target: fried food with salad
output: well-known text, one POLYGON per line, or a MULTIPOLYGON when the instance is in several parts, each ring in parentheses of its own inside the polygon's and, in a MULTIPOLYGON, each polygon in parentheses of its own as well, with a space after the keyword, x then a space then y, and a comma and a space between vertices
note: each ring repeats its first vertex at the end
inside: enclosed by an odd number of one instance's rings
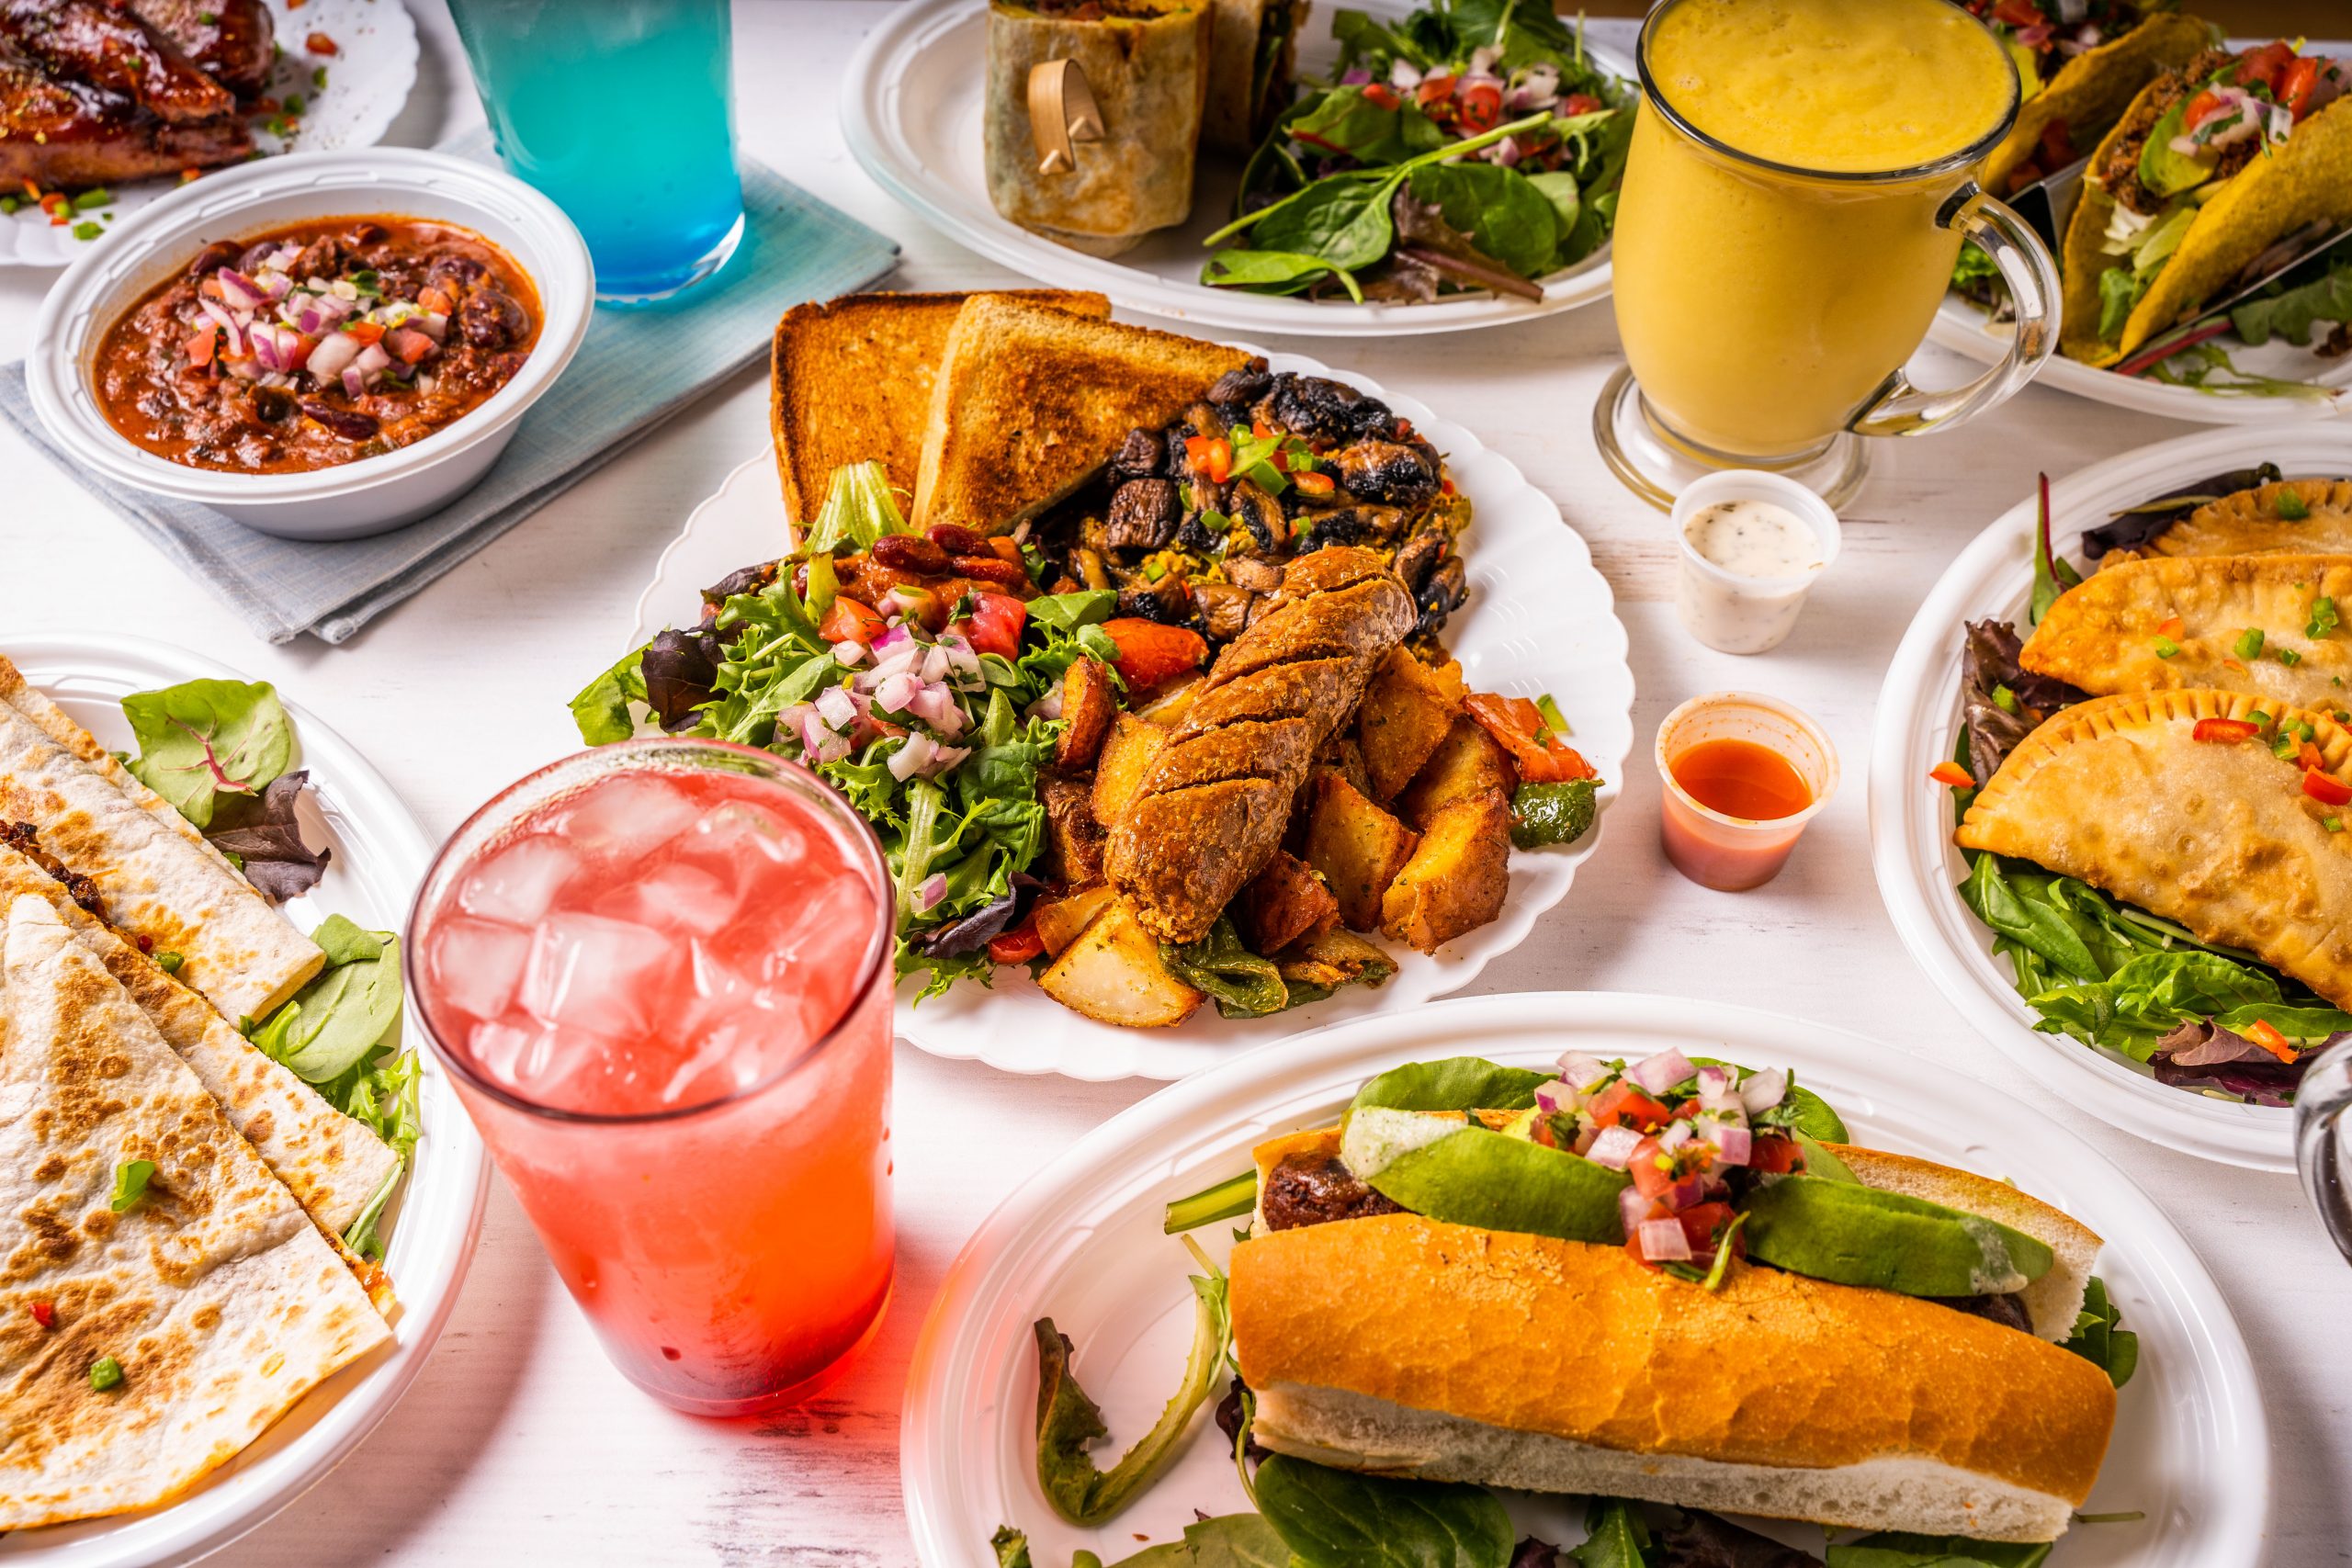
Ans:
POLYGON ((2352 483, 2327 478, 2292 479, 2265 466, 2137 503, 2084 537, 2088 576, 2051 549, 2046 478, 2027 635, 1992 619, 1966 626, 1957 752, 1933 777, 1953 792, 1958 842, 1971 867, 1959 894, 1994 937, 2042 1032, 2068 1034, 2190 1092, 2267 1106, 2290 1105, 2309 1062, 2352 1028, 2352 950, 2334 912, 2352 904, 2352 695, 2336 593, 2352 589, 2352 483))
MULTIPOLYGON (((1554 704, 1471 692, 1438 637, 1468 592, 1459 547, 1471 511, 1429 440, 1385 405, 1333 380, 1276 372, 1245 354, 998 297, 974 296, 946 336, 935 391, 910 508, 918 518, 953 495, 957 521, 910 524, 886 477, 903 468, 906 433, 877 429, 876 456, 832 470, 828 499, 782 558, 748 567, 707 591, 697 624, 666 631, 583 689, 572 710, 591 743, 627 739, 639 723, 765 748, 814 768, 876 827, 897 881, 899 976, 925 976, 922 998, 1023 964, 1047 994, 1091 1019, 1130 1027, 1179 1024, 1212 999, 1226 1017, 1258 1017, 1388 978, 1396 964, 1374 932, 1431 954, 1501 913, 1511 852, 1573 841, 1591 828, 1597 784, 1554 704), (970 391, 1049 386, 1055 393, 1003 407, 970 391), (1045 456, 1000 462, 1011 429, 1045 456)), ((812 374, 798 350, 778 353, 779 376, 812 374)))
MULTIPOLYGON (((1997 1179, 1854 1143, 1835 1109, 1788 1074, 1667 1051, 1632 1061, 1569 1052, 1551 1073, 1467 1057, 1401 1065, 1362 1086, 1339 1124, 1279 1135, 1256 1147, 1253 1169, 1168 1206, 1165 1226, 1197 1259, 1195 1337, 1182 1386, 1151 1430, 1106 1470, 1088 1450, 1108 1434, 1100 1410, 1078 1383, 1071 1343, 1049 1316, 1035 1324, 1041 1382, 1035 1427, 1039 1489, 1071 1524, 1102 1526, 1142 1495, 1180 1454, 1192 1417, 1232 1372, 1216 1420, 1253 1511, 1197 1518, 1180 1558, 1156 1547, 1128 1562, 1266 1561, 1339 1568, 1368 1559, 1500 1567, 1551 1561, 1560 1547, 1521 1538, 1494 1487, 1588 1495, 1587 1543, 1566 1555, 1629 1568, 1713 1562, 1818 1568, 1824 1558, 1758 1536, 1719 1512, 1875 1532, 1823 1546, 1830 1568, 1882 1563, 1882 1551, 1941 1549, 1905 1562, 2036 1562, 2071 1526, 2098 1475, 2138 1348, 2095 1269, 2102 1239, 2077 1219, 1997 1179), (1188 1233, 1245 1216, 1226 1272, 1188 1233), (1801 1419, 1787 1398, 1792 1368, 1804 1377, 1801 1419)), ((1026 1562, 1026 1536, 1008 1524, 991 1543, 1001 1563, 1026 1562)))

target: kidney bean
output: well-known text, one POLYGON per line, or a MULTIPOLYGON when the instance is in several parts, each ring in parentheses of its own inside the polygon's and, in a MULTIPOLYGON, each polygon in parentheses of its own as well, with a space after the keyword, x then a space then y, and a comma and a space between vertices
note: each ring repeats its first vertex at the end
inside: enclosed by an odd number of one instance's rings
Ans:
POLYGON ((989 554, 985 556, 957 556, 953 562, 954 572, 967 578, 997 583, 1015 590, 1028 588, 1031 581, 1025 570, 989 554))
POLYGON ((951 556, 966 556, 978 554, 987 548, 985 538, 974 530, 955 524, 940 524, 927 530, 930 539, 951 556))
POLYGON ((233 265, 240 256, 239 247, 232 243, 224 241, 211 243, 196 256, 187 269, 187 276, 191 278, 199 278, 222 267, 233 265))
POLYGON ((944 575, 950 570, 950 558, 941 547, 928 539, 904 535, 887 535, 876 540, 870 553, 876 563, 899 570, 916 572, 927 575, 944 575))
POLYGON ((338 409, 322 400, 305 400, 300 405, 303 413, 334 434, 347 440, 361 441, 370 439, 379 432, 379 422, 371 415, 357 411, 338 409))

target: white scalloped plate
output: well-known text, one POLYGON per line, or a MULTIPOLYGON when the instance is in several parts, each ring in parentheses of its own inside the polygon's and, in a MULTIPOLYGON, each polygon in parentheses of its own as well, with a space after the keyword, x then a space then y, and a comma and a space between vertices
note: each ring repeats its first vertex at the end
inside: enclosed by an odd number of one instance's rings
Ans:
MULTIPOLYGON (((1360 304, 1269 296, 1203 285, 1198 276, 1209 253, 1199 242, 1226 223, 1238 174, 1238 163, 1204 157, 1189 221, 1148 237, 1119 258, 1096 258, 1056 243, 1002 219, 989 199, 983 168, 982 132, 986 8, 971 0, 905 0, 877 22, 848 66, 839 105, 843 137, 865 170, 899 201, 956 242, 1029 277, 1061 288, 1099 290, 1123 308, 1207 327, 1243 332, 1340 336, 1437 333, 1519 322, 1598 301, 1610 294, 1609 247, 1544 281, 1540 302, 1481 293, 1416 305, 1360 304)), ((1337 55, 1325 4, 1311 13, 1299 49, 1301 75, 1327 75, 1337 55)), ((1588 41, 1588 51, 1605 71, 1631 83, 1634 67, 1622 52, 1588 41)), ((1358 0, 1357 9, 1398 17, 1411 8, 1408 0, 1358 0)))
MULTIPOLYGON (((1630 1057, 1669 1048, 1790 1068, 1836 1106, 1860 1142, 2001 1176, 2084 1220, 2107 1239, 2098 1268, 2142 1348, 2136 1376, 2121 1392, 2113 1443, 2086 1512, 2143 1512, 2140 1522, 2075 1527, 2049 1559, 2053 1568, 2255 1568, 2266 1558, 2271 1477, 2267 1419, 2246 1348, 2222 1296, 2187 1241, 2128 1176, 2041 1113, 1930 1062, 1848 1032, 1765 1011, 1672 997, 1567 992, 1453 999, 1404 1017, 1362 1021, 1248 1055, 1155 1095, 1093 1131, 1019 1189, 980 1226, 944 1277, 911 1357, 900 1430, 902 1489, 918 1556, 926 1568, 990 1568, 989 1534, 1004 1523, 1028 1531, 1037 1563, 1064 1563, 1081 1547, 1113 1561, 1139 1550, 1138 1534, 1167 1541, 1200 1509, 1217 1515, 1247 1506, 1227 1451, 1203 1416, 1175 1467, 1107 1527, 1081 1531, 1055 1517, 1035 1480, 1033 1320, 1048 1314, 1075 1344, 1075 1371, 1122 1446, 1150 1425, 1176 1382, 1191 1337, 1190 1255, 1161 1233, 1161 1205, 1247 1168, 1251 1145, 1279 1132, 1330 1122, 1365 1078, 1404 1061, 1470 1054, 1521 1066, 1544 1066, 1567 1048, 1630 1057)), ((1578 1539, 1582 1500, 1512 1498, 1520 1528, 1555 1542, 1578 1539)), ((1229 1249, 1228 1226, 1193 1233, 1220 1263, 1229 1249)), ((1819 1533, 1760 1525, 1794 1541, 1820 1549, 1819 1533)))
MULTIPOLYGON (((1952 843, 1949 791, 1928 779, 1928 769, 1951 756, 1959 727, 1959 683, 1964 622, 1993 616, 2018 621, 2030 597, 2036 503, 2029 497, 1993 524, 1957 558, 1923 604, 1894 658, 1883 691, 1868 781, 1872 855, 1881 893, 1904 943, 1949 1000, 1983 1033, 2059 1097, 2124 1131, 2205 1158, 2266 1170, 2292 1172, 2291 1111, 2221 1100, 2162 1085, 2125 1059, 2067 1037, 2034 1032, 2034 1016, 2012 985, 2007 961, 1992 955, 1990 934, 1954 891, 1968 869, 1952 843)), ((2274 460, 2290 476, 2352 474, 2352 428, 2305 423, 2269 432, 2233 428, 2143 447, 2052 483, 2052 543, 2061 555, 2076 556, 2081 535, 2119 508, 2214 475, 2274 460)))
MULTIPOLYGON (((334 151, 374 145, 382 139, 406 102, 416 77, 419 48, 413 18, 401 0, 268 0, 282 51, 267 91, 275 96, 299 93, 306 104, 294 136, 281 140, 254 125, 254 142, 266 153, 334 151), (332 57, 312 57, 302 45, 312 32, 324 32, 339 51, 332 57), (313 86, 312 73, 322 66, 327 73, 324 88, 313 86)), ((56 226, 39 209, 25 209, 0 220, 0 265, 63 266, 107 243, 106 231, 87 242, 73 237, 73 225, 56 226)), ((115 186, 113 201, 76 218, 108 224, 178 187, 177 176, 165 175, 115 186)))
MULTIPOLYGON (((0 1563, 8 1568, 143 1568, 192 1562, 221 1549, 274 1516, 346 1458, 390 1411, 420 1371, 454 1305, 473 1249, 487 1196, 489 1168, 483 1146, 434 1056, 418 1045, 424 1066, 419 1105, 424 1130, 407 1179, 390 1211, 387 1265, 399 1303, 390 1346, 345 1369, 310 1393, 250 1447, 174 1504, 114 1517, 0 1534, 0 1563)), ((330 847, 334 858, 320 886, 286 906, 289 918, 304 931, 337 911, 373 930, 401 930, 434 845, 390 786, 354 748, 314 714, 288 700, 300 747, 296 765, 311 769, 311 785, 301 818, 307 840, 330 847)), ((106 746, 128 749, 134 743, 118 705, 126 694, 199 677, 240 680, 242 673, 200 655, 144 639, 87 634, 0 636, 0 652, 106 746)))
MULTIPOLYGON (((1632 748, 1633 675, 1611 591, 1581 538, 1512 463, 1419 402, 1296 355, 1270 355, 1273 369, 1336 377, 1390 404, 1446 454, 1454 479, 1475 506, 1465 553, 1472 597, 1449 623, 1446 638, 1473 688, 1532 697, 1549 691, 1561 705, 1580 750, 1602 775, 1600 822, 1573 848, 1513 853, 1510 895, 1501 918, 1427 957, 1392 945, 1399 973, 1381 988, 1351 987, 1312 1006, 1254 1021, 1227 1021, 1206 1010, 1175 1030, 1125 1030, 1092 1022, 1052 1001, 1020 970, 1000 970, 993 988, 967 984, 916 1009, 902 992, 896 1021, 899 1034, 936 1055, 978 1059, 1003 1070, 1104 1080, 1134 1077, 1176 1078, 1227 1058, 1241 1046, 1300 1032, 1345 1017, 1405 1011, 1470 984, 1488 962, 1521 943, 1541 916, 1565 899, 1577 869, 1597 849, 1632 748)), ((763 454, 733 470, 718 492, 695 508, 639 601, 630 647, 699 615, 699 590, 741 566, 783 553, 786 525, 771 457, 763 454)))

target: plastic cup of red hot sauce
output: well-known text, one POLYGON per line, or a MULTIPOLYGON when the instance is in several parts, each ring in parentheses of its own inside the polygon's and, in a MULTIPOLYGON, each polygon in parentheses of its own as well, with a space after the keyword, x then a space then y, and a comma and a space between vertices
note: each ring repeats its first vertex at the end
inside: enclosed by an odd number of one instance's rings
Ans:
POLYGON ((1665 787, 1660 832, 1667 857, 1683 875, 1711 889, 1738 892, 1763 885, 1778 874, 1809 821, 1834 794, 1840 775, 1836 752, 1826 734, 1806 715, 1780 700, 1751 693, 1727 692, 1695 697, 1671 712, 1657 732, 1656 761, 1665 787))

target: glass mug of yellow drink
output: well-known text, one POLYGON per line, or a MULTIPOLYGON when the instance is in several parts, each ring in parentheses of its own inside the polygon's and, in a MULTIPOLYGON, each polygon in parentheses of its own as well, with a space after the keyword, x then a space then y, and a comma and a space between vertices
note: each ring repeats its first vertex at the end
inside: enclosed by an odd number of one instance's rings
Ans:
POLYGON ((1615 314, 1628 361, 1596 411, 1596 436, 1614 472, 1648 500, 1666 507, 1684 483, 1714 468, 1767 468, 1790 474, 1839 504, 1859 486, 1864 466, 1857 435, 1910 434, 1952 426, 2003 401, 2036 372, 2057 341, 2059 283, 2049 252, 2022 219, 1979 190, 1971 175, 2014 123, 2020 90, 2008 53, 1987 28, 1949 0, 1667 0, 1651 12, 1640 38, 1643 92, 1612 239, 1615 314), (1949 392, 1916 389, 1903 372, 1943 298, 1962 239, 1973 241, 1996 261, 2017 305, 2016 334, 2005 363, 1949 392))

